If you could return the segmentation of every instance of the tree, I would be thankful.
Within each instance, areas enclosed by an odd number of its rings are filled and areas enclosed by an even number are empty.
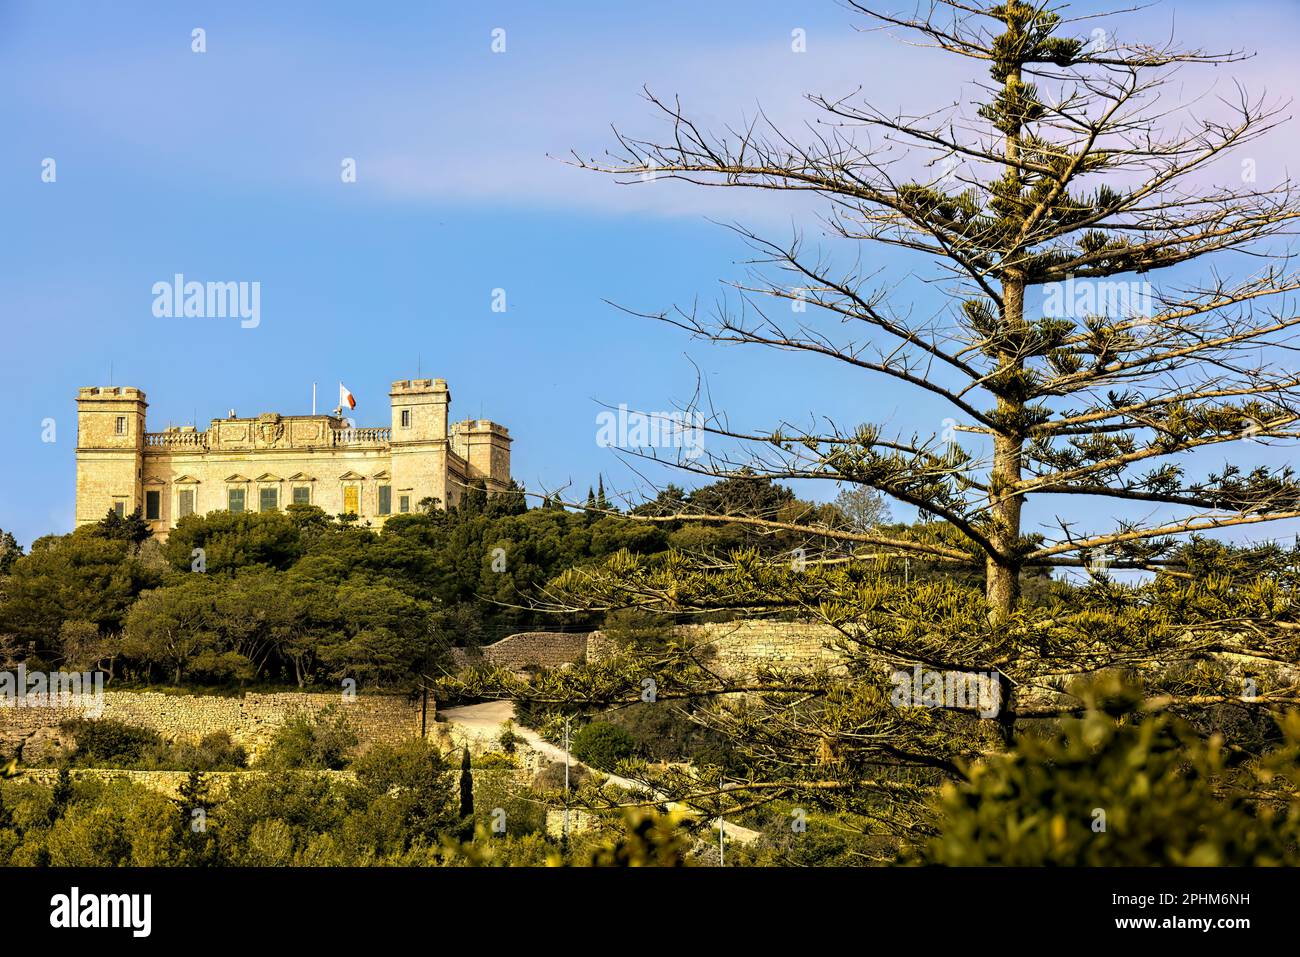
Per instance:
[[[471,758],[467,745],[463,750],[462,755],[459,782],[459,809],[462,820],[471,819],[474,813],[474,804],[473,789],[474,785],[471,767]]]
[[[890,521],[890,509],[882,494],[878,491],[867,486],[854,485],[841,489],[834,501],[834,505],[842,513],[852,529],[861,532],[871,532]]]
[[[0,529],[0,575],[4,575],[9,573],[13,565],[23,554],[21,547],[11,532]]]
[[[163,552],[175,570],[189,572],[194,568],[195,550],[202,549],[206,573],[223,572],[258,563],[279,569],[289,568],[304,552],[303,535],[306,530],[320,523],[311,512],[296,511],[291,514],[279,510],[270,512],[214,512],[204,515],[192,514],[181,519],[170,533]]]
[[[1012,613],[1021,569],[1035,564],[1082,565],[1091,549],[1114,547],[1125,565],[1148,566],[1167,550],[1170,535],[1300,516],[1300,487],[1289,469],[1225,470],[1191,482],[1171,457],[1233,441],[1295,438],[1297,377],[1277,361],[1242,362],[1243,353],[1282,345],[1300,318],[1258,314],[1254,304],[1300,287],[1281,259],[1235,284],[1220,277],[1182,297],[1171,287],[1149,293],[1155,314],[1143,315],[1136,296],[1118,295],[1110,315],[1095,294],[1051,308],[1066,282],[1149,275],[1212,254],[1244,248],[1268,258],[1260,241],[1283,233],[1300,212],[1290,187],[1197,189],[1192,174],[1273,128],[1280,113],[1244,97],[1230,105],[1230,121],[1190,120],[1191,128],[1164,135],[1168,116],[1153,98],[1169,68],[1237,59],[1170,48],[1103,46],[1060,34],[1073,27],[1056,12],[1016,0],[997,5],[939,0],[933,18],[897,18],[850,3],[875,22],[916,33],[954,55],[987,63],[995,85],[976,117],[912,121],[843,99],[811,98],[830,118],[829,131],[803,147],[777,130],[752,129],[735,141],[706,135],[675,105],[650,97],[669,118],[675,135],[661,142],[618,136],[624,163],[579,163],[618,176],[638,172],[730,187],[809,191],[833,204],[835,233],[852,244],[876,242],[934,256],[956,286],[944,319],[916,323],[866,288],[867,277],[804,254],[798,241],[785,246],[745,233],[762,258],[808,288],[757,278],[740,290],[759,317],[665,313],[654,316],[714,342],[753,344],[820,355],[946,399],[956,416],[949,439],[889,440],[873,427],[816,434],[780,427],[764,437],[735,433],[716,423],[709,430],[749,444],[779,462],[753,473],[863,484],[937,515],[961,533],[965,550],[868,535],[859,541],[957,562],[979,558],[985,567],[990,616],[1004,620]],[[1065,522],[1058,542],[1038,541],[1023,533],[1023,503],[1035,497],[1087,495],[1188,507],[1194,515],[1099,534],[1075,535]],[[955,174],[901,181],[890,156],[850,140],[854,125],[902,139],[916,154],[957,160]],[[838,343],[815,333],[815,318],[787,323],[755,303],[761,296],[814,307],[813,312],[894,344],[877,352],[875,339]],[[1042,316],[1026,300],[1027,292],[1050,287]],[[987,460],[957,442],[957,435],[983,438]],[[954,24],[940,25],[938,9],[950,8]],[[709,474],[729,471],[715,458]]]
[[[193,574],[185,577],[177,585],[144,593],[128,612],[122,645],[123,652],[135,659],[164,668],[179,686],[194,662],[202,653],[217,654],[222,650],[219,636],[213,626],[217,619],[214,609],[214,597],[218,584],[207,575]]]
[[[178,790],[176,805],[182,855],[182,862],[187,866],[210,866],[217,863],[217,846],[214,836],[207,830],[207,816],[211,808],[211,797],[208,784],[198,770],[192,770]]]
[[[14,562],[0,594],[0,633],[8,632],[36,645],[37,654],[52,660],[59,656],[60,634],[64,621],[92,622],[104,636],[121,630],[129,606],[142,591],[156,586],[160,580],[159,571],[142,562],[130,543],[121,539],[104,539],[91,526],[63,536],[41,538],[34,542],[30,553]]]
[[[386,818],[395,817],[401,821],[404,832],[432,841],[442,834],[455,831],[463,821],[457,815],[456,795],[451,769],[441,754],[425,739],[413,738],[396,745],[375,744],[353,764],[359,786],[372,811]]]
[[[827,560],[777,561],[752,549],[703,563],[681,554],[661,562],[624,555],[562,575],[550,588],[554,608],[572,613],[634,606],[671,614],[804,612],[840,631],[845,676],[773,668],[744,680],[723,679],[690,653],[632,656],[512,692],[570,708],[629,704],[647,673],[655,675],[660,700],[694,701],[696,717],[724,731],[747,767],[724,791],[744,808],[783,796],[856,811],[912,837],[934,826],[927,797],[942,780],[961,780],[969,760],[1011,744],[1019,727],[1081,709],[1069,679],[1082,672],[1135,667],[1148,675],[1148,689],[1202,730],[1225,702],[1259,712],[1295,705],[1289,591],[1296,579],[1276,549],[1264,564],[1244,570],[1228,548],[1198,565],[1199,534],[1300,516],[1300,484],[1290,466],[1205,465],[1207,452],[1296,439],[1300,380],[1286,359],[1299,321],[1286,300],[1300,285],[1277,244],[1300,214],[1291,183],[1199,186],[1196,177],[1276,126],[1280,111],[1242,93],[1209,119],[1159,100],[1171,71],[1239,58],[1161,46],[1121,45],[1091,17],[1068,21],[1047,3],[936,0],[915,17],[892,16],[848,0],[868,21],[989,69],[981,106],[914,117],[887,113],[853,97],[811,97],[826,122],[796,133],[760,119],[721,136],[706,132],[676,100],[647,95],[671,127],[661,138],[618,135],[613,159],[574,159],[577,166],[634,181],[673,179],[765,194],[783,190],[824,202],[838,249],[808,248],[800,235],[780,242],[737,228],[756,255],[749,275],[712,315],[686,309],[639,313],[712,343],[751,345],[816,356],[860,373],[865,382],[940,401],[950,413],[932,434],[890,434],[879,424],[801,428],[784,421],[742,431],[737,413],[690,408],[713,438],[708,455],[667,460],[689,473],[750,483],[793,478],[862,487],[918,509],[930,520],[900,532],[712,503],[633,516],[644,523],[736,524],[825,543]],[[994,683],[998,708],[890,704],[890,675],[907,669]],[[870,247],[928,258],[944,298],[935,309],[914,309],[911,295],[875,283]],[[1085,531],[1070,517],[1082,499],[1143,506],[1146,519]],[[1055,567],[1087,570],[1090,582],[1025,598],[1021,581]],[[952,574],[901,585],[892,570],[905,556]],[[1254,668],[1275,670],[1268,695],[1241,696]],[[1109,569],[1153,571],[1154,579],[1130,586],[1110,580]],[[679,779],[672,793],[707,800],[700,783]],[[1034,532],[1025,504],[1032,499],[1040,526],[1060,529],[1054,536]],[[1245,273],[1220,254],[1249,252]],[[1188,278],[1195,263],[1207,264],[1202,281]],[[832,544],[855,546],[847,561]]]
[[[108,539],[126,541],[137,547],[152,536],[152,530],[142,516],[142,511],[138,508],[128,516],[120,516],[116,510],[110,508],[105,516],[94,527],[97,534]]]

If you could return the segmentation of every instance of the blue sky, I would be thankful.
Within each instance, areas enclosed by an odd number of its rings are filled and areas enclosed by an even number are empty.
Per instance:
[[[661,130],[638,91],[679,94],[702,122],[720,125],[752,115],[758,104],[781,123],[806,117],[803,92],[845,94],[861,86],[882,109],[942,104],[970,69],[916,56],[882,34],[855,32],[856,18],[835,2],[742,0],[644,5],[564,0],[547,3],[21,3],[0,1],[0,203],[6,227],[0,234],[0,367],[7,405],[0,419],[0,525],[23,541],[72,527],[76,388],[111,381],[147,391],[151,428],[207,421],[234,406],[241,414],[308,412],[313,380],[326,408],[340,378],[358,396],[357,424],[387,424],[387,384],[418,372],[450,381],[454,417],[491,417],[512,429],[515,476],[528,487],[587,486],[602,471],[610,488],[634,490],[641,479],[594,441],[596,415],[606,404],[665,411],[692,393],[698,366],[718,404],[737,410],[732,423],[760,430],[784,417],[833,416],[837,422],[883,421],[896,430],[933,432],[947,410],[874,379],[807,357],[706,345],[616,311],[604,299],[647,311],[717,297],[719,279],[741,279],[745,247],[711,219],[745,222],[780,238],[811,222],[808,207],[742,191],[703,190],[662,182],[626,187],[556,160],[572,149],[589,156],[611,145],[610,123],[635,132]],[[1164,3],[1132,20],[1163,35],[1172,25],[1189,45],[1248,47],[1261,54],[1232,72],[1253,87],[1288,96],[1298,15],[1289,3],[1238,3],[1225,23],[1218,3]],[[179,272],[192,279],[261,282],[261,324],[245,330],[235,320],[154,318],[151,285]],[[1274,173],[1300,142],[1293,124],[1258,153]],[[340,164],[349,156],[357,163],[357,182],[341,183]],[[792,55],[789,35],[806,30],[808,53]],[[195,27],[206,30],[207,53],[190,51]],[[58,163],[55,184],[39,178],[46,157]],[[493,289],[505,289],[508,310],[491,311]],[[493,29],[505,29],[506,52],[491,52]],[[40,441],[46,418],[57,422],[57,442]]]

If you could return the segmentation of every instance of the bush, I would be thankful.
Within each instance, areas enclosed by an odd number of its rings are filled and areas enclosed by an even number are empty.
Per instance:
[[[276,732],[271,742],[258,761],[259,767],[280,770],[300,769],[313,770],[340,770],[348,764],[348,754],[358,743],[357,735],[348,727],[345,717],[328,708],[315,717],[300,713],[286,721]]]
[[[160,735],[151,729],[131,725],[111,719],[71,719],[60,724],[60,730],[72,736],[74,747],[69,757],[72,764],[81,767],[127,768],[142,764],[148,752],[155,752],[167,747]]]
[[[218,731],[204,736],[197,744],[178,742],[172,745],[170,751],[160,763],[174,769],[200,772],[239,770],[247,767],[247,753],[244,747],[234,743],[228,732]]]
[[[380,743],[373,746],[354,763],[358,792],[368,806],[368,813],[376,831],[390,830],[395,844],[409,844],[410,839],[420,837],[431,840],[457,824],[452,766],[427,740],[413,738],[394,745]]]
[[[504,725],[498,740],[502,752],[507,755],[513,754],[518,743],[523,740],[514,730],[513,722],[507,721]]]
[[[487,770],[516,769],[520,766],[517,759],[507,754],[496,752],[486,752],[473,757],[472,764],[473,769]]]
[[[565,767],[564,762],[549,762],[534,778],[534,787],[542,791],[562,791],[565,784]],[[568,773],[570,790],[576,790],[584,780],[590,777],[590,773],[582,765],[570,765]]]
[[[1133,688],[1112,688],[1084,695],[1091,708],[1083,719],[1063,721],[1059,730],[1047,738],[1022,737],[1011,754],[995,756],[976,766],[966,784],[945,786],[941,800],[942,834],[928,847],[928,861],[948,865],[1178,866],[1291,865],[1299,863],[1300,803],[1288,804],[1300,778],[1300,714],[1292,713],[1281,722],[1285,744],[1256,762],[1231,766],[1217,736],[1205,741],[1172,713],[1130,714],[1141,698]]]
[[[723,736],[694,722],[679,709],[644,702],[631,705],[611,715],[610,722],[627,730],[635,743],[636,751],[651,761],[673,762],[694,761],[697,765],[708,764],[724,767],[722,755],[731,749]]]
[[[612,771],[618,763],[634,754],[636,744],[631,734],[624,728],[605,721],[596,721],[583,726],[572,738],[572,753],[579,760],[594,767]]]

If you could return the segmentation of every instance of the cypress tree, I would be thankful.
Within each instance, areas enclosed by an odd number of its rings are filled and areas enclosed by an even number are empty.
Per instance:
[[[460,815],[462,819],[470,819],[474,813],[473,782],[470,753],[467,746],[463,749],[459,784],[460,798]]]

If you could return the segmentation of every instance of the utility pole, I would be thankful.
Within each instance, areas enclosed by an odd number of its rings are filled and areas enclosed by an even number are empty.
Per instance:
[[[565,753],[565,773],[564,800],[563,839],[567,847],[569,832],[569,816],[570,756],[569,752],[570,744],[570,719],[566,713],[564,727]]]
[[[725,824],[723,816],[723,778],[720,776],[719,783],[719,856],[720,868],[725,866],[724,848],[725,844]]]

